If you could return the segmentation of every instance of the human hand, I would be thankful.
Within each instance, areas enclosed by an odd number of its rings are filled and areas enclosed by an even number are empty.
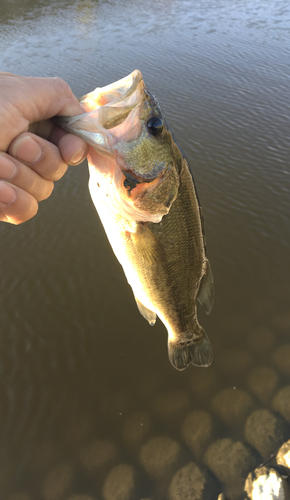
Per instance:
[[[0,220],[14,224],[19,224],[28,220],[36,214],[38,209],[38,202],[49,197],[54,187],[54,182],[62,177],[66,171],[69,164],[76,165],[85,159],[88,151],[88,145],[80,138],[66,133],[54,125],[49,119],[55,115],[72,116],[83,113],[81,106],[65,81],[59,78],[44,78],[24,77],[0,72]]]

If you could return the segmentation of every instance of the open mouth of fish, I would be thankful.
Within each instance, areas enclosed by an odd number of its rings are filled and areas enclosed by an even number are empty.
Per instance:
[[[124,140],[129,142],[137,139],[141,133],[140,124],[138,124],[139,118],[140,105],[144,97],[144,90],[145,88],[141,72],[136,70],[123,79],[101,88],[97,88],[93,91],[78,99],[85,110],[85,114],[72,117],[56,117],[56,123],[69,132],[83,137],[86,141],[100,152],[107,153],[112,153],[117,142]]]
[[[98,88],[79,99],[86,113],[73,117],[56,117],[56,123],[70,133],[80,136],[91,146],[88,157],[90,169],[94,168],[104,177],[110,177],[106,184],[107,195],[114,201],[114,205],[122,206],[124,215],[144,221],[159,222],[164,215],[168,212],[173,199],[173,195],[168,195],[168,199],[162,204],[154,202],[150,204],[151,214],[139,208],[145,206],[145,197],[150,197],[153,193],[168,176],[172,174],[171,169],[172,165],[166,162],[155,153],[156,143],[155,134],[160,136],[158,126],[163,130],[163,117],[158,103],[153,95],[146,89],[141,72],[135,69],[130,75],[102,88]],[[149,144],[151,154],[143,158],[145,148],[141,147],[145,140],[147,149]],[[113,194],[112,185],[115,190]]]

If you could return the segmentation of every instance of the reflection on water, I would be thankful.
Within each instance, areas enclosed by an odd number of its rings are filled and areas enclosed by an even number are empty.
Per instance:
[[[216,302],[210,317],[201,316],[200,320],[209,334],[214,348],[214,364],[206,370],[191,367],[182,373],[175,372],[167,360],[166,332],[160,321],[151,329],[139,314],[119,264],[115,261],[88,194],[86,165],[70,169],[56,187],[52,197],[41,204],[38,216],[20,227],[1,225],[0,445],[0,489],[3,499],[22,492],[22,499],[67,500],[80,493],[91,499],[119,499],[116,490],[121,483],[125,498],[177,499],[182,477],[188,488],[203,474],[208,484],[207,500],[226,490],[231,500],[241,499],[243,478],[288,438],[287,387],[289,383],[289,204],[289,45],[290,13],[287,2],[210,1],[159,0],[119,2],[93,1],[37,2],[16,0],[0,4],[0,70],[29,75],[63,76],[78,96],[123,77],[139,67],[148,86],[156,95],[192,167],[206,219],[208,252],[215,276]],[[255,431],[255,419],[262,417],[280,428],[271,439]]]

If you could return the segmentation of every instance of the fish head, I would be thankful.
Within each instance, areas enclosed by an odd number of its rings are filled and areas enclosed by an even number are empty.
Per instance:
[[[57,123],[69,132],[80,136],[90,145],[88,159],[91,174],[95,170],[98,179],[104,181],[103,186],[112,208],[117,211],[125,217],[139,221],[159,222],[168,212],[178,193],[179,181],[179,167],[182,157],[165,122],[164,117],[157,99],[146,89],[141,72],[136,70],[128,76],[114,83],[102,88],[98,88],[81,98],[80,102],[86,111],[83,115],[67,118],[59,118]]]

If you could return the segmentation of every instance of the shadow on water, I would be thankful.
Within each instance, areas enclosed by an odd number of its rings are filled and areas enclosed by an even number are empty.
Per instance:
[[[167,355],[167,333],[159,320],[152,329],[139,314],[121,268],[112,253],[88,193],[86,164],[73,168],[56,185],[52,197],[40,205],[38,216],[20,227],[0,225],[1,244],[0,429],[0,497],[9,500],[68,500],[79,494],[83,500],[118,499],[118,486],[124,493],[123,499],[178,500],[179,487],[193,495],[192,478],[205,477],[209,489],[205,500],[216,500],[219,492],[226,492],[230,500],[240,500],[246,475],[270,455],[289,437],[287,399],[289,380],[290,323],[289,300],[289,76],[289,10],[285,1],[269,4],[258,2],[190,2],[185,0],[112,2],[100,1],[35,2],[14,0],[0,5],[0,50],[1,70],[19,74],[64,77],[78,96],[122,77],[139,67],[148,86],[158,97],[167,118],[191,164],[205,216],[208,252],[215,278],[216,303],[209,318],[200,310],[200,321],[210,337],[214,351],[214,363],[208,370],[191,367],[180,374],[171,367]],[[272,425],[273,435],[260,434],[255,418]]]

